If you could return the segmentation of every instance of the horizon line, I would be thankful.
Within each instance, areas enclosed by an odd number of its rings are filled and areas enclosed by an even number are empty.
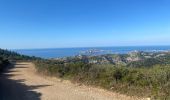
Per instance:
[[[91,46],[77,47],[49,47],[35,48],[9,48],[11,49],[6,48],[4,49],[11,50],[33,50],[36,49],[34,50],[39,49],[63,49],[76,48],[97,48],[110,47],[150,47],[148,46],[152,47],[165,46],[170,46],[170,45],[122,45],[118,46]],[[2,49],[3,49],[3,48],[2,47]]]

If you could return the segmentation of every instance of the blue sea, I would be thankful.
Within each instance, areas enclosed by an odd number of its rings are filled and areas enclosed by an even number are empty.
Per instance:
[[[125,54],[127,53],[135,50],[140,51],[145,51],[149,52],[153,51],[157,52],[158,51],[170,51],[170,46],[122,46],[120,47],[93,47],[77,48],[57,48],[41,49],[22,49],[12,50],[15,51],[18,53],[26,55],[39,57],[46,58],[57,58],[66,57],[75,56],[81,54],[83,52],[85,52],[89,50],[101,50],[102,52],[98,54]]]

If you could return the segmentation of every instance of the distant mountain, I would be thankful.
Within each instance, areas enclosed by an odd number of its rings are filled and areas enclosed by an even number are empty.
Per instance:
[[[166,51],[167,52],[150,52],[136,51],[132,51],[134,52],[130,52],[127,54],[112,54],[96,55],[97,56],[90,55],[80,55],[73,57],[67,57],[55,59],[55,60],[62,61],[66,63],[81,61],[82,62],[92,64],[108,64],[119,65],[123,65],[129,67],[150,67],[154,65],[161,64],[170,64],[170,52]]]

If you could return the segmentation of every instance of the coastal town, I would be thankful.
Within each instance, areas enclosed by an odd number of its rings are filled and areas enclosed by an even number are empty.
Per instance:
[[[166,50],[168,51],[154,51],[150,52],[138,51],[137,50],[129,52],[130,53],[124,54],[101,54],[105,52],[101,50],[102,53],[98,53],[101,51],[99,50],[90,50],[86,52],[87,54],[84,53],[84,55],[79,54],[79,55],[73,57],[69,57],[57,58],[51,60],[55,60],[60,61],[66,63],[77,61],[81,61],[85,63],[94,64],[105,64],[122,65],[129,65],[135,62],[135,63],[140,62],[142,62],[146,64],[146,62],[152,61],[150,62],[152,63],[153,61],[155,65],[156,64],[162,63],[163,60],[168,58],[169,56],[170,58],[170,51]],[[97,55],[95,55],[96,53],[97,51]],[[91,55],[88,54],[90,53]],[[100,54],[102,55],[99,55]]]

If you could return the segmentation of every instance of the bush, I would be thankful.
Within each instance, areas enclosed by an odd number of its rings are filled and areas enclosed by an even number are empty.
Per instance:
[[[162,99],[169,99],[170,93],[170,67],[169,65],[159,66],[161,65],[156,65],[152,67],[141,67],[137,68],[129,67],[124,66],[124,67],[120,66],[108,65],[90,64],[82,63],[84,62],[65,63],[57,61],[49,60],[40,60],[35,62],[38,71],[47,73],[48,75],[57,76],[57,77],[70,79],[75,81],[90,85],[100,86],[107,89],[112,89],[119,92],[128,94],[129,95],[134,95],[143,96]]]

